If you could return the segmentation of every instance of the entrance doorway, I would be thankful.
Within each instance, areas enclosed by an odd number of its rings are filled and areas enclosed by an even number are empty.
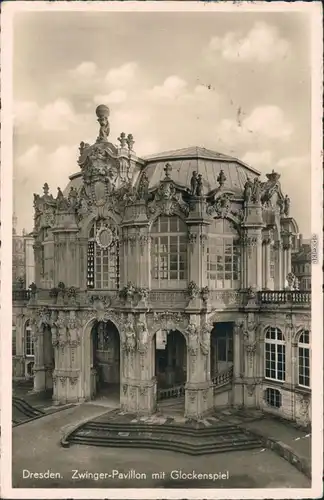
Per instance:
[[[92,328],[91,335],[91,398],[103,397],[111,399],[115,401],[119,401],[120,383],[120,338],[118,330],[114,324],[110,321],[106,322],[99,322],[97,321]]]
[[[225,322],[223,323],[217,323],[214,327],[211,333],[211,378],[215,377],[218,374],[230,368],[233,364],[233,334],[234,322]]]
[[[187,356],[186,341],[182,333],[177,330],[169,332],[166,337],[166,342],[159,342],[159,331],[155,337],[155,374],[157,381],[157,389],[165,389],[180,385],[185,384],[187,377]]]

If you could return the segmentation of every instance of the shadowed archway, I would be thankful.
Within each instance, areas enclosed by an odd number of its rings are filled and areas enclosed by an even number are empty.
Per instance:
[[[107,397],[115,400],[119,400],[120,384],[120,336],[117,327],[110,321],[104,322],[96,321],[91,330],[91,350],[90,354],[91,372],[91,399],[98,397]]]

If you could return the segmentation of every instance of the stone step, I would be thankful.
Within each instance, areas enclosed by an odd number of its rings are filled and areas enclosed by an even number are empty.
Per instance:
[[[68,438],[68,444],[88,445],[105,447],[134,448],[157,449],[198,456],[198,455],[211,454],[262,448],[261,442],[255,438],[249,438],[243,439],[235,443],[229,441],[220,443],[197,444],[187,443],[172,440],[149,438],[119,436],[106,438],[90,436],[79,436],[75,435]]]
[[[30,419],[44,415],[43,411],[30,405],[28,402],[23,399],[14,396],[12,399],[12,417],[15,425],[16,424],[25,420]]]
[[[192,437],[195,436],[206,436],[225,435],[242,433],[241,429],[235,425],[220,424],[209,427],[195,428],[191,426],[172,424],[166,424],[134,423],[126,424],[128,423],[102,422],[93,421],[85,424],[81,430],[85,430],[103,432],[147,432],[158,433],[163,432],[163,433],[183,435]]]

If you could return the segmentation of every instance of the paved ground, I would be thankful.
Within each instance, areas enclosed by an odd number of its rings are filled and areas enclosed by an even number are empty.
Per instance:
[[[73,445],[68,450],[60,447],[60,438],[65,432],[77,423],[96,417],[107,411],[107,405],[83,404],[22,425],[13,429],[13,487],[35,488],[63,488],[143,487],[188,488],[208,487],[215,488],[266,488],[285,487],[310,488],[310,482],[289,463],[268,450],[262,452],[256,451],[233,452],[196,458],[165,451],[124,449],[114,449]],[[198,479],[188,480],[177,476],[178,472],[171,478],[171,471],[181,471],[185,473],[193,472],[207,474],[216,474],[213,479],[207,479],[203,481]],[[130,473],[130,480],[120,476],[114,479],[106,477],[97,478],[95,474],[92,478],[88,474],[106,473],[111,475],[114,470],[122,474]],[[57,476],[45,479],[24,476],[49,471]],[[136,473],[145,474],[146,478],[138,479],[132,478]],[[151,477],[153,473],[165,472],[165,476]]]

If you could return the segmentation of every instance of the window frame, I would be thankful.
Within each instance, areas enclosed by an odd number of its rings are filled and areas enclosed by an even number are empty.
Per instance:
[[[297,356],[297,374],[298,386],[302,388],[309,389],[311,388],[311,351],[310,338],[311,334],[310,330],[304,329],[298,333]],[[308,343],[300,341],[304,335],[308,335]],[[308,385],[301,383],[301,379],[308,379]],[[308,359],[308,367],[306,365],[304,360]],[[308,377],[305,373],[307,367],[308,369]],[[308,357],[304,356],[308,351]],[[300,354],[302,350],[303,355]],[[303,362],[301,365],[301,358]],[[302,367],[302,373],[300,372]]]
[[[286,342],[285,337],[283,333],[280,328],[276,327],[268,327],[265,333],[264,346],[264,378],[267,380],[282,383],[284,383],[286,379]],[[268,337],[271,333],[275,333],[275,338]],[[278,375],[279,371],[283,374],[283,378],[279,378]],[[283,367],[283,370],[279,370],[278,366],[280,363]],[[275,377],[270,376],[273,369],[275,372]],[[278,340],[278,334],[279,332],[282,338]],[[279,355],[283,356],[282,357],[282,361],[279,360]],[[271,367],[274,362],[274,368]],[[267,362],[269,363],[269,367],[267,366]],[[267,375],[267,372],[270,373],[270,375]]]
[[[213,220],[209,228],[208,241],[206,252],[206,272],[207,284],[210,290],[232,290],[240,288],[241,278],[241,249],[238,230],[237,231],[233,222],[229,219],[216,217]],[[221,230],[216,229],[221,224]],[[225,278],[230,274],[230,279]],[[225,251],[230,248],[230,252]],[[235,273],[237,277],[235,280]]]
[[[17,330],[16,326],[12,326],[12,356],[16,356],[17,354]]]
[[[87,289],[96,290],[119,290],[120,278],[120,248],[118,236],[118,231],[112,218],[105,218],[98,221],[94,221],[90,229],[87,248],[87,272],[86,277]],[[106,248],[100,247],[97,239],[100,232],[104,228],[110,228],[113,227],[117,235],[110,245]]]
[[[30,358],[34,358],[35,354],[35,347],[34,342],[32,336],[32,329],[30,325],[29,320],[25,323],[24,332],[24,349],[25,357]]]
[[[282,406],[282,396],[281,391],[276,388],[268,387],[267,387],[264,392],[264,399],[267,404],[270,408],[277,409],[277,410],[281,408]],[[274,404],[273,406],[270,402],[271,401],[271,397],[270,394],[273,394],[274,397],[273,398],[274,402],[276,399],[277,396],[278,398],[278,405]],[[268,396],[269,394],[269,398]]]
[[[150,230],[150,239],[151,243],[150,258],[151,285],[153,289],[161,289],[176,288],[183,289],[187,287],[189,272],[188,230],[184,220],[177,215],[168,216],[164,215],[159,215],[152,223]],[[176,273],[177,278],[171,278],[171,273]],[[162,224],[167,224],[167,227],[162,228]],[[176,246],[176,251],[170,251]],[[176,223],[176,227],[171,227]]]

